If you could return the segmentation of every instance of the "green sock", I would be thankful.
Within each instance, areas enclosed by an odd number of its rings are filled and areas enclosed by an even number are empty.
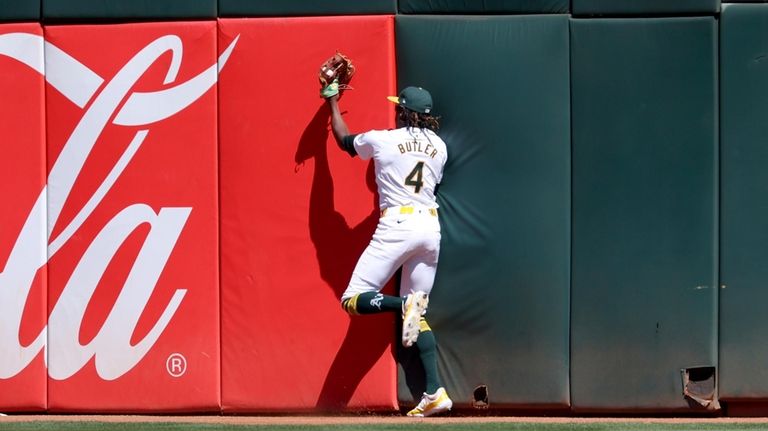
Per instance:
[[[386,312],[402,312],[403,299],[396,296],[385,295],[378,292],[365,292],[343,301],[342,306],[349,314],[372,314]]]
[[[442,385],[439,378],[437,368],[437,350],[436,339],[432,331],[427,324],[423,317],[420,323],[422,331],[420,333],[416,343],[419,349],[420,358],[425,372],[426,384],[426,394],[434,394]]]

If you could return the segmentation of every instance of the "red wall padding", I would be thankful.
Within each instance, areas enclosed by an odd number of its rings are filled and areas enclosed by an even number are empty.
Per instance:
[[[0,411],[39,411],[46,409],[46,378],[44,351],[46,314],[45,211],[45,127],[42,29],[38,23],[0,25],[0,137],[0,193],[4,203],[0,213],[0,331]],[[34,212],[35,202],[42,196],[40,211]]]
[[[46,48],[48,142],[50,258],[49,271],[49,408],[53,411],[138,412],[219,410],[220,396],[218,246],[216,68],[216,22],[178,22],[118,25],[46,26],[46,40],[82,65],[81,69]],[[78,77],[78,91],[53,78]]]
[[[358,257],[373,234],[378,217],[371,165],[338,150],[328,129],[329,111],[318,94],[317,72],[321,63],[338,49],[355,60],[357,74],[341,102],[352,132],[394,126],[394,108],[385,98],[395,92],[393,16],[359,16],[276,19],[224,19],[219,22],[219,50],[239,36],[238,44],[220,80],[220,139],[222,315],[222,407],[227,411],[260,411],[374,408],[396,409],[396,368],[393,356],[394,323],[392,315],[349,318],[338,304]]]

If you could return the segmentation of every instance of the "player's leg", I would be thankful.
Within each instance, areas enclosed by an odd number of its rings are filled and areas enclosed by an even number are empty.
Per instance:
[[[426,385],[425,391],[418,405],[413,409],[408,412],[408,416],[429,416],[445,412],[451,409],[453,404],[442,384],[438,374],[437,361],[437,346],[436,339],[431,329],[423,317],[420,323],[421,329],[421,333],[416,344],[425,371]]]
[[[414,244],[414,252],[404,263],[400,291],[401,297],[406,298],[402,329],[402,344],[408,348],[416,342],[420,334],[420,319],[426,312],[428,305],[428,297],[433,285],[436,273],[439,253],[440,237],[439,232],[414,232],[415,239]]]
[[[419,350],[420,358],[424,368],[426,380],[426,394],[434,394],[442,385],[437,370],[437,350],[436,339],[424,316],[418,316],[418,320],[417,325],[418,335],[415,343]],[[436,263],[426,262],[422,258],[407,262],[403,267],[403,284],[413,292],[417,294],[430,292],[436,271]]]
[[[435,337],[425,318],[422,317],[420,324],[420,335],[416,344],[419,350],[420,359],[424,365],[426,384],[426,393],[431,394],[435,393],[439,388],[443,386],[438,374],[437,365],[437,345]]]
[[[379,292],[389,280],[397,269],[402,265],[407,244],[406,238],[383,238],[384,234],[378,230],[360,257],[354,270],[348,287],[341,297],[342,308],[350,314],[372,314],[384,312],[402,312],[403,299],[397,296],[385,295]]]
[[[426,384],[425,392],[419,404],[407,414],[411,416],[428,416],[444,412],[452,408],[452,401],[448,396],[439,377],[437,363],[437,345],[435,336],[423,315],[419,315],[418,336],[415,342],[425,372]],[[426,233],[420,254],[415,255],[405,262],[403,266],[403,276],[401,286],[401,295],[408,292],[414,295],[430,295],[436,274],[438,260],[440,235],[438,233],[434,235]]]

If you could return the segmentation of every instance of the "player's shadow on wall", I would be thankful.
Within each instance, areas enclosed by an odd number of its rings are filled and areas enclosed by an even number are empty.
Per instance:
[[[336,209],[334,199],[334,184],[328,160],[327,142],[330,134],[329,128],[330,110],[325,103],[318,110],[302,134],[295,156],[297,166],[310,159],[315,160],[309,208],[309,229],[311,239],[315,247],[321,276],[334,298],[339,300],[347,285],[358,258],[369,242],[378,222],[377,197],[372,192],[371,213],[358,226],[351,227]],[[337,410],[346,407],[363,378],[387,349],[391,348],[393,337],[392,315],[352,316],[345,337],[328,372],[316,405],[320,410]],[[375,191],[375,180],[372,161],[366,172],[365,181],[370,190]],[[344,313],[339,302],[338,313]],[[342,151],[334,146],[330,151]]]

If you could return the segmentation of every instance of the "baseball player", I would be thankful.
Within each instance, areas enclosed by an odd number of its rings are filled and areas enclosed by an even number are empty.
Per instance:
[[[432,98],[427,90],[417,87],[407,87],[396,97],[387,98],[397,105],[398,128],[393,130],[375,130],[359,134],[351,134],[340,112],[338,91],[322,91],[331,111],[331,126],[336,141],[342,150],[363,160],[373,159],[378,190],[381,216],[376,230],[368,246],[360,257],[347,288],[341,299],[343,308],[350,314],[368,314],[384,312],[400,312],[403,318],[402,343],[406,348],[417,344],[426,375],[426,391],[417,406],[408,412],[408,416],[426,417],[450,410],[453,404],[440,381],[437,370],[436,339],[424,317],[436,273],[441,237],[435,191],[442,178],[447,156],[446,143],[435,133],[439,127],[438,118],[432,115]],[[399,297],[385,295],[379,292],[399,267],[403,268]]]

